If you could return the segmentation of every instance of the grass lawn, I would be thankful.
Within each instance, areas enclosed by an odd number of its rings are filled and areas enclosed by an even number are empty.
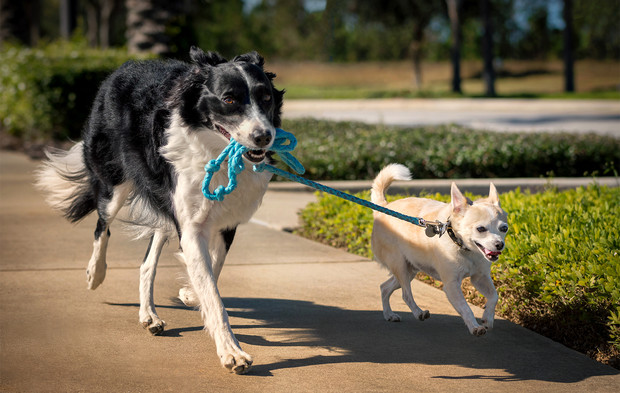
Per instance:
[[[267,68],[277,74],[277,87],[287,89],[287,98],[378,98],[401,97],[457,97],[461,96],[451,92],[451,66],[449,62],[433,63],[424,63],[422,68],[423,84],[421,89],[415,89],[411,62],[402,62],[382,63],[317,63],[313,62],[291,63],[268,63]],[[563,65],[561,61],[505,61],[497,70],[496,91],[500,97],[535,98],[583,98],[620,99],[620,62],[580,61],[576,63],[576,93],[568,94],[563,92]],[[463,96],[472,97],[482,96],[484,91],[483,81],[480,76],[482,65],[480,61],[464,61],[462,65],[462,84]]]

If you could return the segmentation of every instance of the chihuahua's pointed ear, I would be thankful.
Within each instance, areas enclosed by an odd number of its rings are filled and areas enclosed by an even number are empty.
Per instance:
[[[470,204],[469,199],[464,196],[458,188],[454,182],[452,182],[451,189],[451,202],[453,213],[458,214],[463,213]]]
[[[201,66],[213,66],[224,63],[228,61],[216,52],[205,52],[201,49],[193,45],[190,49],[190,58],[196,65]]]
[[[500,204],[499,195],[496,188],[493,183],[490,183],[489,198],[489,199],[491,202],[499,207],[501,206]]]

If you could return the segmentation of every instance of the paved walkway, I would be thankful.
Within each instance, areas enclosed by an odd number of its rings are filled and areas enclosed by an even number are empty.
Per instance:
[[[453,123],[477,129],[485,129],[494,131],[541,132],[550,132],[564,131],[581,133],[590,131],[602,134],[620,136],[620,100],[575,100],[505,99],[408,99],[346,100],[287,100],[284,105],[284,118],[312,117],[331,120],[344,120],[402,126],[433,125]]]
[[[176,302],[181,270],[173,255],[176,243],[167,245],[158,272],[155,297],[160,316],[169,323],[164,335],[156,338],[146,333],[138,323],[138,268],[147,244],[129,241],[118,226],[112,228],[106,281],[95,291],[87,291],[84,270],[91,251],[92,235],[95,225],[93,216],[73,227],[44,205],[42,198],[32,187],[34,163],[21,154],[0,152],[0,391],[15,392],[443,392],[619,392],[620,372],[505,320],[497,320],[495,329],[481,338],[471,337],[442,292],[418,282],[412,284],[417,303],[430,310],[432,318],[424,322],[415,321],[398,295],[393,298],[393,308],[404,316],[401,323],[385,323],[380,308],[379,286],[387,274],[373,262],[275,229],[295,225],[295,212],[314,196],[274,184],[254,222],[241,227],[219,284],[235,333],[245,351],[253,355],[255,364],[249,375],[237,376],[220,367],[211,338],[203,331],[199,313]],[[478,317],[483,311],[474,307]]]

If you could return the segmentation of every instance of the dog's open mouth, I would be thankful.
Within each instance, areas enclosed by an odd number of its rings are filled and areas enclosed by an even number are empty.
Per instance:
[[[502,252],[500,251],[492,251],[486,248],[477,242],[475,242],[475,243],[482,252],[487,259],[492,262],[497,261]]]
[[[266,150],[258,149],[260,150],[250,150],[244,154],[244,157],[253,163],[260,163],[265,159],[266,155]],[[216,125],[218,132],[222,134],[226,139],[231,140],[231,134],[225,129],[221,125]]]

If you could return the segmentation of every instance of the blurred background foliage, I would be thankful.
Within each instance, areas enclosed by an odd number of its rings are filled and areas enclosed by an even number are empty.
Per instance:
[[[187,59],[190,45],[219,52],[227,58],[255,49],[268,59],[268,68],[278,74],[277,86],[286,88],[288,98],[346,98],[500,96],[527,98],[536,97],[620,98],[620,0],[203,0],[4,0],[0,0],[0,131],[25,139],[78,137],[93,97],[103,78],[128,59],[147,56]]]
[[[77,31],[85,36],[92,47],[127,46],[132,52],[149,51],[176,57],[185,57],[191,44],[229,56],[255,49],[272,59],[330,61],[344,62],[401,60],[410,58],[419,50],[427,61],[449,60],[452,42],[450,6],[457,7],[461,33],[461,55],[463,59],[480,59],[484,23],[480,10],[485,4],[489,6],[495,56],[502,59],[538,59],[561,58],[563,54],[563,32],[566,25],[563,11],[567,3],[571,10],[575,57],[579,59],[620,59],[620,0],[417,0],[182,0],[175,2],[160,0],[32,0],[14,1],[2,0],[0,14],[0,40],[17,42],[32,46],[61,37],[67,37]]]

